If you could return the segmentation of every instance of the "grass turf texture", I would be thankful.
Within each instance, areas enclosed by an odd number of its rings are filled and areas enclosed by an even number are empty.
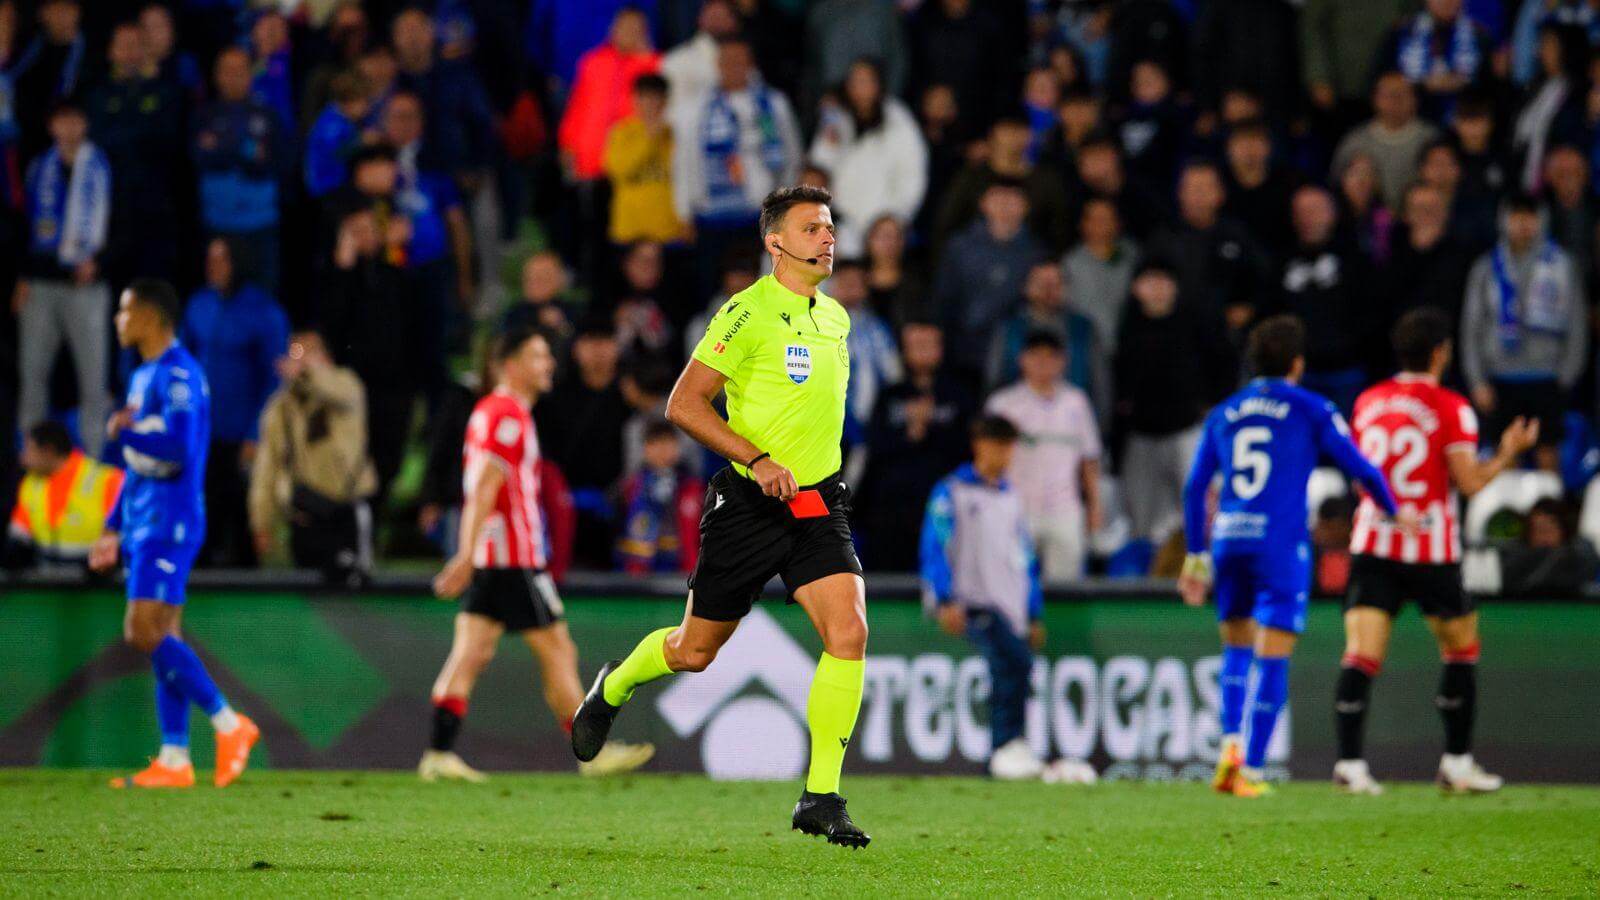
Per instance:
[[[1396,785],[1382,798],[1346,798],[1320,783],[1294,784],[1259,802],[1216,797],[1201,785],[1116,783],[1084,788],[949,778],[845,778],[852,813],[874,837],[870,848],[852,852],[788,830],[798,784],[712,782],[688,776],[645,776],[596,782],[563,775],[497,775],[488,785],[426,785],[400,773],[252,772],[226,791],[204,786],[173,793],[106,789],[106,773],[79,770],[0,770],[0,895],[386,895],[581,894],[666,896],[698,893],[783,896],[932,895],[1274,895],[1600,895],[1595,826],[1600,820],[1600,788],[1517,786],[1490,797],[1445,797],[1423,785]]]

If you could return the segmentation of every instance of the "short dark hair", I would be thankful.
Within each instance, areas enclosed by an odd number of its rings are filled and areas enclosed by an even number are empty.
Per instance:
[[[59,456],[66,456],[72,452],[73,444],[69,433],[65,426],[53,420],[45,420],[31,427],[27,432],[27,438],[40,448]]]
[[[1503,208],[1505,213],[1524,213],[1536,215],[1540,214],[1540,204],[1537,198],[1530,194],[1522,192],[1518,192],[1513,194],[1505,200]]]
[[[133,280],[126,289],[138,302],[151,308],[159,315],[164,325],[175,329],[181,318],[182,310],[181,302],[177,293],[170,283],[162,279],[144,277]]]
[[[64,98],[55,102],[51,107],[46,122],[52,121],[62,115],[75,115],[87,119],[87,112],[80,104],[69,98]]]
[[[1025,337],[1021,345],[1021,351],[1025,352],[1040,348],[1047,348],[1057,353],[1063,353],[1065,349],[1065,344],[1060,335],[1052,331],[1040,329],[1029,332]]]
[[[653,418],[646,423],[643,430],[643,439],[645,443],[663,439],[676,441],[678,432],[670,422],[662,418]]]
[[[762,200],[759,224],[761,236],[778,231],[781,227],[785,216],[792,207],[804,203],[831,204],[832,199],[831,192],[824,188],[800,185],[774,189]]]
[[[1562,534],[1563,541],[1570,540],[1576,531],[1576,516],[1571,505],[1557,497],[1544,497],[1534,503],[1528,510],[1527,517],[1529,519],[1536,515],[1550,516],[1556,523]]]
[[[986,414],[975,418],[970,427],[971,440],[992,440],[1004,442],[1016,442],[1021,435],[1015,424],[1004,416],[993,414]]]
[[[352,154],[349,164],[350,170],[353,172],[361,166],[374,161],[397,162],[398,158],[397,150],[385,143],[377,143],[364,146]]]
[[[1255,373],[1260,376],[1281,377],[1290,374],[1296,359],[1305,356],[1305,327],[1297,317],[1285,314],[1270,317],[1254,327],[1249,335],[1247,343],[1247,357]]]
[[[1256,137],[1271,142],[1271,132],[1265,121],[1259,118],[1252,117],[1243,120],[1231,126],[1228,136],[1230,139],[1236,137]]]
[[[544,330],[530,323],[515,323],[496,336],[491,348],[491,357],[495,363],[502,363],[516,355],[527,342],[537,337],[545,340],[547,345],[551,343]]]
[[[1442,311],[1429,306],[1411,311],[1401,316],[1391,332],[1391,342],[1402,371],[1421,372],[1429,368],[1435,350],[1451,340],[1453,332],[1451,319]]]
[[[632,90],[634,94],[653,94],[664,97],[669,94],[669,85],[665,78],[657,74],[648,73],[638,77],[634,82]]]

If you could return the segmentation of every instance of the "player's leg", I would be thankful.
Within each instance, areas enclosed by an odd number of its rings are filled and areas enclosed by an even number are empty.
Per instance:
[[[565,622],[557,621],[548,626],[523,630],[522,636],[532,652],[538,667],[545,700],[565,732],[570,736],[573,726],[573,717],[584,695],[578,676],[578,651]],[[587,775],[610,775],[635,770],[653,758],[655,747],[649,743],[628,744],[617,741],[607,741],[593,760],[579,763],[580,773]]]
[[[1254,659],[1256,625],[1252,616],[1256,589],[1249,557],[1225,555],[1217,556],[1215,592],[1219,634],[1222,648],[1222,664],[1218,676],[1220,700],[1220,742],[1218,762],[1213,781],[1214,790],[1230,794],[1245,759],[1242,738],[1245,703],[1250,670]]]
[[[484,614],[473,612],[459,612],[455,617],[451,650],[434,683],[432,693],[433,712],[429,746],[418,765],[418,775],[429,782],[441,778],[479,782],[486,780],[484,775],[468,766],[453,750],[476,682],[493,657],[499,640],[505,629],[502,623]]]
[[[128,778],[118,777],[111,782],[114,787],[190,787],[195,781],[189,750],[189,700],[175,682],[164,677],[161,668],[151,659],[154,673],[157,714],[161,735],[160,752],[148,768]],[[182,608],[152,601],[130,601],[126,609],[123,630],[124,643],[149,656],[165,637],[178,634]]]
[[[1259,587],[1254,614],[1257,628],[1252,677],[1254,693],[1248,704],[1249,720],[1244,763],[1234,790],[1235,796],[1258,797],[1266,790],[1263,773],[1267,749],[1288,695],[1290,656],[1305,625],[1309,602],[1310,564],[1310,547],[1302,542],[1291,555],[1267,551],[1255,558],[1255,574]]]
[[[1437,641],[1444,666],[1435,702],[1440,712],[1445,731],[1445,752],[1441,759],[1438,782],[1445,790],[1458,793],[1483,793],[1498,790],[1503,784],[1503,778],[1486,772],[1475,761],[1471,752],[1476,705],[1476,673],[1480,650],[1477,612],[1450,617],[1428,615],[1426,620]]]
[[[1382,788],[1372,777],[1364,756],[1364,731],[1372,684],[1386,659],[1393,625],[1393,615],[1387,610],[1369,606],[1352,606],[1344,612],[1345,650],[1342,656],[1334,703],[1338,754],[1333,777],[1336,786],[1351,793],[1376,795],[1382,793]]]
[[[811,756],[805,788],[795,810],[793,827],[807,834],[824,834],[829,842],[854,847],[865,846],[871,839],[851,821],[838,791],[843,762],[859,711],[864,684],[865,654],[868,631],[865,610],[865,584],[859,573],[838,572],[806,583],[792,590],[795,601],[804,608],[823,642],[823,652],[814,675],[806,708],[811,741]]]

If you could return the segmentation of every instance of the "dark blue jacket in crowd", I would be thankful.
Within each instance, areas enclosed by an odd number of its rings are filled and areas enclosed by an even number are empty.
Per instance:
[[[492,109],[485,89],[474,71],[461,62],[436,61],[426,73],[401,73],[397,80],[401,87],[416,94],[422,101],[427,113],[422,165],[426,168],[452,174],[485,166],[490,162],[494,131]]]
[[[643,11],[649,20],[652,36],[659,36],[660,17],[657,0],[533,0],[524,33],[524,47],[528,59],[538,71],[559,78],[564,86],[570,87],[579,57],[606,40],[613,20],[621,9],[630,7]]]
[[[329,102],[317,117],[306,137],[304,179],[308,192],[314,197],[321,197],[344,185],[349,179],[348,163],[350,157],[360,146],[360,126],[346,118],[335,103]]]
[[[413,267],[430,264],[445,258],[450,254],[451,246],[447,218],[448,211],[461,205],[461,197],[453,182],[441,174],[423,171],[411,175],[402,170],[395,199],[398,206],[409,218],[413,235],[407,249],[407,265]]]
[[[268,294],[253,284],[244,284],[227,296],[212,288],[203,288],[191,297],[185,310],[180,335],[183,345],[198,359],[207,375],[212,394],[212,438],[218,441],[233,442],[257,440],[259,415],[279,383],[275,362],[286,350],[289,329],[286,314]]]
[[[292,152],[275,111],[251,100],[235,103],[211,103],[198,112],[193,148],[198,177],[202,221],[209,232],[237,234],[275,227],[279,221],[278,198],[280,181],[286,166],[292,164]]]

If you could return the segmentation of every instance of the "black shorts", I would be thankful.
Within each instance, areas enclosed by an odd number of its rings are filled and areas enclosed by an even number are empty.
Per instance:
[[[1476,610],[1476,603],[1464,590],[1459,564],[1427,564],[1405,563],[1358,553],[1352,560],[1349,585],[1344,604],[1346,610],[1356,607],[1369,607],[1383,610],[1392,616],[1397,615],[1406,600],[1415,600],[1424,615],[1445,618],[1460,617]]]
[[[849,522],[850,492],[837,475],[801,489],[817,489],[829,509],[827,515],[803,519],[794,517],[785,503],[763,494],[758,484],[726,467],[715,474],[708,485],[700,527],[700,547],[697,564],[689,580],[693,616],[716,621],[735,621],[748,614],[764,586],[775,575],[780,576],[792,602],[795,589],[826,576],[847,572],[860,575],[862,570],[854,549]]]
[[[461,611],[482,615],[500,622],[507,630],[519,631],[548,627],[564,618],[563,606],[550,575],[540,570],[519,568],[475,569],[471,583],[461,601]]]
[[[1568,392],[1560,387],[1556,380],[1536,380],[1497,381],[1492,385],[1497,398],[1494,408],[1486,417],[1487,432],[1484,436],[1491,446],[1496,443],[1507,426],[1517,417],[1540,420],[1539,447],[1558,447],[1564,440]]]

